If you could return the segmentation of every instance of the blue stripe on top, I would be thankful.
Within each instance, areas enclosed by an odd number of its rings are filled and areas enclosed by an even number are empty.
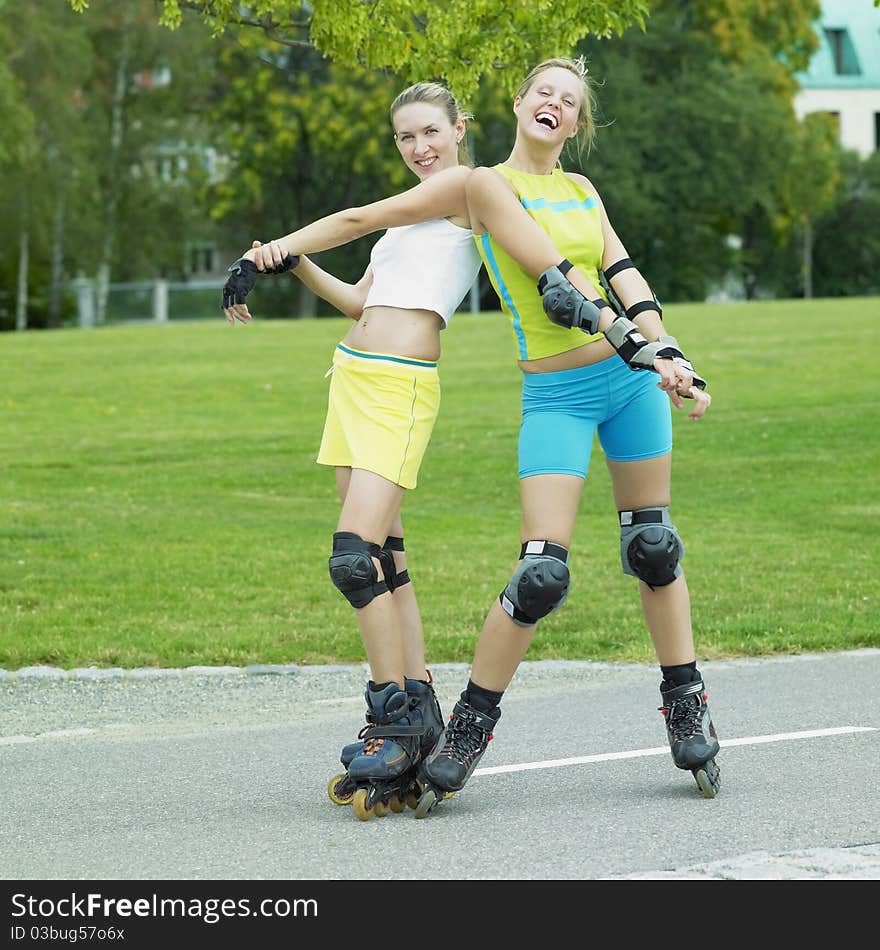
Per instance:
[[[435,368],[439,364],[435,361],[430,361],[406,358],[375,353],[371,353],[349,348],[341,343],[337,343],[337,348],[354,357],[422,367],[429,368]]]
[[[489,232],[485,232],[479,236],[486,262],[495,277],[500,295],[511,311],[513,329],[516,336],[521,360],[528,360],[526,339],[522,327],[521,319],[508,288],[502,277],[491,245]]]
[[[582,200],[572,199],[561,201],[550,201],[544,198],[531,199],[525,198],[521,198],[521,203],[526,210],[537,210],[548,209],[554,212],[562,212],[580,209],[589,210],[596,206],[596,199],[591,196]]]

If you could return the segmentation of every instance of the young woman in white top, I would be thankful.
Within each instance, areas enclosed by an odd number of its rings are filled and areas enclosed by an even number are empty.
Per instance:
[[[416,767],[440,737],[444,725],[426,665],[422,624],[414,590],[407,573],[400,508],[406,491],[416,487],[419,468],[439,409],[441,334],[477,276],[481,262],[470,229],[465,183],[470,171],[463,142],[467,117],[450,91],[439,83],[418,83],[401,92],[390,108],[398,152],[421,182],[401,195],[335,213],[268,244],[252,248],[230,268],[232,276],[224,289],[223,308],[230,325],[252,319],[244,300],[260,272],[281,273],[287,270],[356,322],[336,347],[330,374],[328,410],[317,462],[334,467],[342,504],[329,563],[331,581],[355,608],[371,676],[366,689],[367,723],[356,742],[344,747],[341,758],[348,772],[331,780],[328,790],[333,802],[351,803],[359,820],[417,804]],[[338,281],[303,255],[334,247],[387,227],[372,251],[370,265],[356,285]]]

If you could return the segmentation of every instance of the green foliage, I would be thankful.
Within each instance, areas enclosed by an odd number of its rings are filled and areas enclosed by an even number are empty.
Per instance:
[[[846,153],[843,159],[840,200],[817,217],[815,224],[813,287],[818,296],[854,296],[880,293],[880,151],[863,160],[854,152]]]
[[[797,133],[797,123],[788,97],[779,88],[777,70],[759,57],[738,64],[718,57],[718,48],[707,33],[683,28],[678,16],[669,11],[655,12],[646,33],[631,29],[620,38],[583,47],[596,85],[601,117],[596,149],[582,166],[602,195],[617,231],[662,300],[703,300],[711,285],[722,277],[735,261],[726,239],[741,232],[743,221],[759,207],[771,218],[778,212],[778,192]]]
[[[813,25],[821,13],[821,0],[775,0],[769,4],[766,0],[688,0],[686,5],[677,0],[660,0],[659,7],[676,9],[680,13],[686,10],[686,14],[697,29],[704,28],[709,30],[721,54],[730,60],[742,62],[754,56],[759,49],[768,57],[781,59],[789,71],[805,70],[819,42]]]
[[[507,92],[512,92],[519,77],[545,56],[565,54],[584,36],[603,37],[618,33],[634,23],[643,26],[649,8],[646,0],[403,0],[371,2],[344,0],[315,0],[308,4],[279,0],[260,0],[244,5],[231,0],[197,0],[183,5],[200,12],[215,34],[234,24],[246,23],[263,28],[274,40],[300,45],[307,43],[342,66],[394,71],[405,83],[431,78],[443,79],[465,100],[475,92],[481,78],[494,71],[502,71]],[[159,22],[174,29],[184,21],[179,0],[163,0]],[[88,0],[68,0],[76,11],[88,9]]]
[[[248,247],[252,239],[282,234],[340,208],[364,203],[416,183],[396,152],[389,117],[389,105],[402,87],[397,80],[358,67],[348,68],[322,59],[313,49],[273,47],[260,32],[248,31],[241,34],[239,44],[223,49],[217,99],[209,114],[212,124],[227,131],[227,173],[207,194],[212,216],[224,224],[228,243],[237,250]],[[357,280],[366,268],[371,241],[321,255],[319,260],[344,279]]]
[[[327,579],[327,556],[340,505],[331,471],[314,463],[326,407],[326,369],[347,320],[264,321],[230,329],[219,315],[214,322],[17,334],[4,340],[0,360],[4,388],[0,456],[4,501],[0,557],[0,668],[13,669],[41,662],[65,667],[269,663],[350,663],[364,660],[353,611]],[[691,592],[698,657],[721,657],[880,646],[877,617],[880,588],[875,549],[866,541],[880,513],[865,476],[880,466],[880,419],[874,361],[878,299],[668,306],[666,323],[708,380],[714,406],[698,424],[674,412],[673,514],[688,549],[683,563]],[[519,547],[519,504],[516,463],[520,381],[506,320],[497,314],[458,314],[443,339],[443,403],[417,487],[405,500],[403,513],[411,575],[422,607],[430,662],[469,662],[485,613],[509,578]],[[528,657],[647,662],[653,659],[635,582],[620,569],[619,532],[607,470],[595,445],[572,546],[573,589],[564,608],[541,622]],[[833,400],[827,379],[847,380],[836,392]]]

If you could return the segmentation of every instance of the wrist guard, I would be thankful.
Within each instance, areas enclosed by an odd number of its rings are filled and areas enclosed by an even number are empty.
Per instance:
[[[248,293],[253,289],[259,272],[254,262],[245,258],[240,258],[227,268],[230,275],[222,290],[222,308],[226,309],[236,304],[243,304]]]
[[[284,273],[295,268],[301,258],[297,255],[286,254],[278,264],[261,272],[252,260],[245,258],[240,258],[227,268],[231,276],[227,280],[222,290],[222,308],[226,309],[236,304],[245,304],[245,299],[255,285],[257,278],[261,273],[275,275]]]
[[[654,342],[647,341],[634,323],[625,317],[618,317],[604,334],[619,355],[632,370],[653,370],[654,360],[658,358],[668,358],[690,371],[693,375],[693,385],[705,391],[706,381],[695,372],[691,364],[680,350],[677,340],[670,335],[662,335]],[[686,394],[681,394],[688,398],[694,398]]]
[[[542,297],[542,303],[545,313],[552,322],[562,327],[579,329],[588,334],[597,334],[601,308],[607,304],[601,298],[595,301],[588,300],[565,276],[573,265],[564,259],[559,265],[548,268],[539,277],[537,287]]]
[[[658,358],[674,358],[683,356],[674,337],[662,336],[656,341],[650,342],[644,337],[636,324],[626,317],[618,317],[605,332],[605,336],[628,367],[634,370],[652,370],[654,360]]]

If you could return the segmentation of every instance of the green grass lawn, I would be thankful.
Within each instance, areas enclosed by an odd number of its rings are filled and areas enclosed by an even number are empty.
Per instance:
[[[231,329],[219,315],[216,321],[0,335],[0,485],[0,668],[47,664],[61,667],[359,662],[364,659],[353,611],[328,580],[327,559],[339,509],[332,470],[316,465],[333,347],[347,329],[347,319],[260,321]],[[879,646],[880,415],[876,351],[880,299],[667,306],[664,320],[709,384],[714,406],[698,424],[675,412],[672,517],[685,541],[698,657],[713,658]],[[441,411],[416,489],[405,500],[404,519],[410,568],[422,607],[430,662],[469,662],[486,611],[508,579],[519,550],[519,504],[516,465],[520,377],[508,324],[500,315],[459,313],[443,338]],[[653,662],[635,581],[620,571],[618,524],[599,444],[595,445],[572,550],[572,591],[563,609],[542,621],[528,657]]]

